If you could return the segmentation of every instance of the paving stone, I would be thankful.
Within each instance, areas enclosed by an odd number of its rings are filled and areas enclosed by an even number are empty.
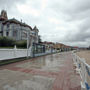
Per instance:
[[[61,53],[49,55],[35,58],[19,62],[7,65],[0,67],[0,90],[81,90],[80,84],[80,80],[81,80],[79,75],[78,75],[74,72],[74,68],[72,58],[71,52],[63,52],[65,53]]]

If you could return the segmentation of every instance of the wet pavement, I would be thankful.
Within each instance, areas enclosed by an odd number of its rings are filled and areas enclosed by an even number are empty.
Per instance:
[[[0,67],[0,90],[81,90],[80,85],[80,76],[77,74],[75,72],[72,59],[72,55],[71,52],[63,52],[65,53],[61,53],[49,55],[40,57],[34,58],[27,60],[11,64]]]

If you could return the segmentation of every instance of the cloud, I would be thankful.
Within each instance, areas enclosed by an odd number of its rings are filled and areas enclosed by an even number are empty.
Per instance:
[[[40,14],[40,13],[37,9],[29,7],[30,6],[24,5],[17,5],[17,10],[18,8],[19,12],[26,15],[29,14],[36,16],[39,16]]]
[[[23,2],[24,4],[25,0],[0,0],[0,10],[3,9],[7,10],[12,8],[16,5],[17,1],[18,3],[22,3]],[[15,7],[15,9],[16,9],[16,8]]]

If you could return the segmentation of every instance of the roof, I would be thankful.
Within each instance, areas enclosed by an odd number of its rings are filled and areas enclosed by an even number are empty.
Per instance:
[[[0,16],[0,21],[4,21],[5,19],[5,18]]]
[[[25,23],[23,23],[19,21],[14,18],[12,19],[10,19],[3,22],[3,24],[5,24],[9,22],[10,23],[20,24],[21,26],[28,27],[32,30],[31,26],[30,26]]]
[[[0,21],[3,21],[8,19],[7,14],[8,13],[4,10],[2,10],[1,13],[0,17]]]
[[[33,29],[34,30],[35,30],[39,31],[37,27],[35,25]]]
[[[53,42],[49,42],[45,41],[46,42],[42,42],[42,44],[55,44]]]

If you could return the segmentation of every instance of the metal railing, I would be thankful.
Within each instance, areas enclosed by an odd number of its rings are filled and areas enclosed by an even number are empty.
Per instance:
[[[76,67],[76,72],[78,72],[80,74],[81,78],[81,86],[82,90],[84,89],[85,90],[90,90],[90,65],[87,64],[84,58],[80,58],[80,57],[75,54],[77,53],[73,53],[73,58],[74,64],[77,68]]]

